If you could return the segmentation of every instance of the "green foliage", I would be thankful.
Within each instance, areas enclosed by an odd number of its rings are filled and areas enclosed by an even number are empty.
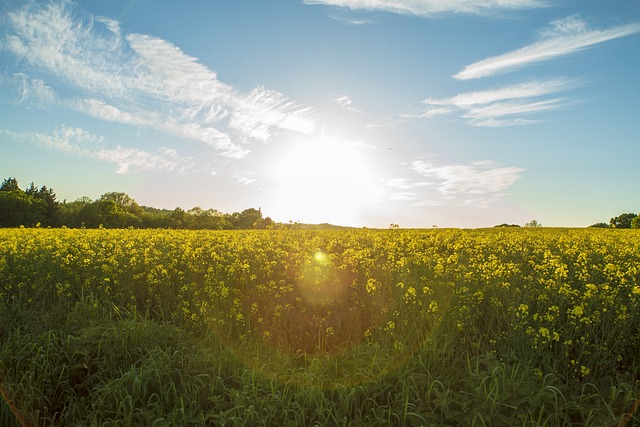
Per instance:
[[[111,202],[123,211],[131,214],[135,216],[141,215],[145,211],[138,204],[135,200],[125,193],[121,192],[109,192],[104,194],[99,198],[98,202]]]
[[[640,229],[640,216],[636,216],[632,221],[631,224],[631,228],[638,229]]]
[[[33,226],[37,225],[44,226],[54,226],[58,225],[59,219],[58,203],[54,191],[44,186],[38,189],[33,182],[30,185],[25,191],[21,190],[16,179],[11,177],[4,180],[0,188],[0,227]]]
[[[601,223],[597,223],[589,226],[591,228],[609,228],[609,224],[602,222]]]
[[[610,228],[632,228],[632,222],[638,215],[634,213],[625,213],[610,219]]]
[[[63,226],[73,228],[163,228],[203,230],[262,229],[274,228],[275,222],[268,217],[264,218],[260,209],[248,209],[230,214],[224,214],[214,209],[205,210],[198,206],[186,211],[180,208],[171,210],[140,206],[133,198],[122,192],[107,192],[94,201],[87,197],[70,202],[59,203],[53,190],[44,186],[37,188],[33,181],[25,191],[20,190],[16,178],[6,178],[0,187],[0,227],[34,226],[53,227]]]
[[[15,191],[20,190],[19,187],[17,179],[13,177],[8,177],[10,178],[5,179],[0,187],[0,191]]]
[[[0,227],[34,226],[45,220],[47,209],[47,205],[44,200],[28,195],[23,191],[19,190],[0,191]]]

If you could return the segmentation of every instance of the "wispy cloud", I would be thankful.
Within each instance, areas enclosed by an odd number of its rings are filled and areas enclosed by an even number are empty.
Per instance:
[[[352,99],[348,96],[344,95],[344,96],[335,97],[334,102],[341,107],[347,110],[359,113],[363,112],[362,111],[354,107],[353,108],[353,103]]]
[[[0,129],[0,133],[18,142],[34,144],[51,150],[63,152],[70,154],[116,164],[118,173],[127,173],[145,170],[166,171],[183,173],[193,168],[194,163],[192,158],[180,156],[176,150],[160,147],[156,154],[147,151],[119,146],[112,148],[107,147],[103,138],[80,128],[62,126],[49,133],[31,131],[23,132],[14,132]]]
[[[555,98],[531,102],[522,102],[516,101],[498,102],[483,106],[475,107],[468,110],[464,117],[474,119],[490,119],[500,117],[518,115],[537,113],[558,109],[565,105],[566,101],[561,98]]]
[[[445,203],[457,202],[462,205],[472,205],[484,208],[504,196],[506,192],[521,176],[525,169],[516,167],[497,167],[492,161],[479,161],[466,164],[456,164],[440,165],[424,160],[414,160],[408,166],[408,171],[413,172],[414,176],[386,180],[387,191],[391,199],[410,201],[416,205],[437,205]]]
[[[8,14],[5,28],[0,32],[2,49],[14,55],[23,68],[16,73],[22,77],[19,83],[21,101],[36,96],[48,102],[55,102],[60,106],[70,107],[97,118],[138,126],[152,127],[167,133],[203,142],[213,147],[223,156],[241,158],[250,151],[250,141],[266,141],[279,129],[309,133],[314,125],[312,112],[277,92],[259,86],[246,94],[219,80],[215,72],[168,41],[142,34],[125,34],[118,22],[110,18],[89,16],[69,1],[54,1],[45,3],[30,3]],[[38,79],[28,77],[31,70],[38,70]]]
[[[237,175],[236,178],[236,183],[239,184],[244,185],[248,185],[253,183],[256,182],[256,178],[252,177],[251,174],[247,174],[249,175]]]
[[[429,98],[424,102],[430,105],[443,106],[451,106],[459,108],[470,108],[479,105],[485,105],[500,101],[531,98],[556,93],[577,86],[580,82],[575,80],[563,79],[553,79],[551,80],[526,82],[489,90],[466,92],[447,99],[437,99]]]
[[[55,91],[42,80],[40,79],[32,78],[23,73],[15,73],[13,77],[13,82],[18,91],[16,100],[19,104],[26,103],[32,103],[36,105],[46,105],[52,103],[56,98]]]
[[[549,2],[542,0],[485,0],[481,1],[475,0],[364,0],[303,0],[307,4],[326,5],[344,7],[355,10],[381,11],[402,14],[406,14],[427,17],[438,14],[447,13],[463,13],[484,15],[506,10],[544,7]]]
[[[546,28],[540,32],[541,40],[519,49],[473,63],[467,66],[452,77],[462,80],[474,79],[512,71],[532,64],[577,52],[601,43],[618,38],[628,36],[640,32],[640,23],[636,23],[618,26],[603,30],[589,29],[586,22],[574,15],[564,19],[554,21]]]
[[[333,15],[329,15],[330,18],[343,23],[350,25],[355,25],[353,26],[372,24],[375,22],[373,20],[367,19],[348,17],[341,17]]]
[[[457,113],[462,117],[470,120],[470,124],[477,126],[507,126],[531,124],[538,121],[515,116],[528,116],[565,107],[572,102],[563,98],[544,98],[545,96],[570,89],[582,84],[580,80],[557,79],[543,81],[533,81],[487,90],[462,93],[446,99],[438,99],[428,98],[423,102],[428,106],[424,111],[406,117],[432,118],[437,116]],[[502,119],[506,116],[510,116],[508,120]]]

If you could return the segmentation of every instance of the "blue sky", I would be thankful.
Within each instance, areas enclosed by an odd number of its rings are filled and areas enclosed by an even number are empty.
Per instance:
[[[60,199],[95,198],[108,191],[124,191],[143,205],[173,209],[199,207],[232,212],[255,206],[276,220],[378,227],[396,223],[404,227],[482,227],[505,223],[523,224],[534,219],[546,226],[588,226],[625,212],[639,212],[640,96],[640,3],[636,0],[391,0],[230,0],[179,2],[166,0],[29,2],[9,0],[0,5],[0,165],[3,178],[15,176],[24,188],[31,182],[52,187]]]

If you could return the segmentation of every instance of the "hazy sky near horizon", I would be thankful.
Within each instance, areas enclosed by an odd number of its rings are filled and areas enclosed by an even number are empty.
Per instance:
[[[23,189],[33,182],[53,188],[60,199],[95,198],[108,191],[124,191],[142,205],[173,209],[199,207],[231,212],[253,207],[276,220],[377,227],[397,223],[404,227],[482,227],[505,223],[523,224],[534,219],[546,226],[586,226],[626,212],[640,212],[640,106],[640,0],[277,0],[229,0],[178,2],[168,0],[54,1],[5,0],[0,7],[0,178],[16,177]]]

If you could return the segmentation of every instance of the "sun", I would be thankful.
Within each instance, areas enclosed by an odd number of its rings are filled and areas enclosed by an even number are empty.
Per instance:
[[[379,198],[379,181],[374,172],[370,158],[372,147],[362,143],[340,140],[333,138],[317,138],[297,142],[274,163],[273,170],[276,181],[276,191],[275,206],[278,216],[306,223],[331,223],[337,225],[360,226],[368,208]]]

